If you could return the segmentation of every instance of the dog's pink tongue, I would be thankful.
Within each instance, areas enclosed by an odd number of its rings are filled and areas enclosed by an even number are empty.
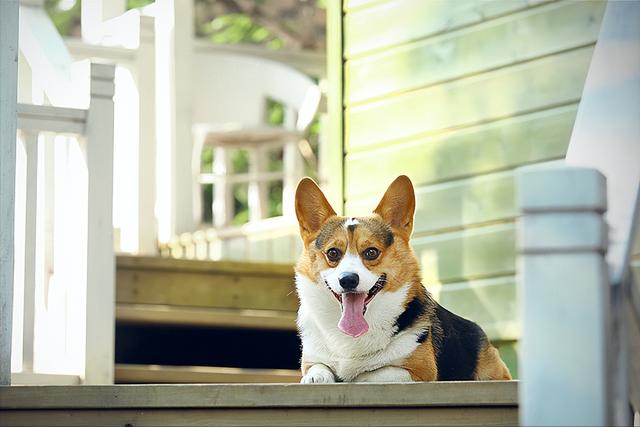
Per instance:
[[[344,333],[353,337],[359,337],[368,331],[368,324],[364,317],[364,302],[367,295],[366,293],[342,293],[342,315],[337,327]]]

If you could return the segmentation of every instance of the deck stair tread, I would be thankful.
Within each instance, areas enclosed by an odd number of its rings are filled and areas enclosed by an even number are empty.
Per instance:
[[[233,309],[200,307],[178,306],[166,304],[140,304],[118,303],[116,307],[116,318],[117,322],[153,325],[199,326],[238,328],[269,329],[274,330],[296,330],[295,322],[296,316],[294,312],[274,310]]]
[[[226,384],[124,385],[58,386],[0,386],[0,409],[60,409],[107,408],[241,408],[250,406],[256,408],[373,407],[435,407],[490,406],[517,407],[517,391],[518,381],[477,381],[455,382],[425,382],[376,384],[370,383],[306,384]]]
[[[292,265],[248,262],[195,260],[121,255],[117,257],[116,304],[116,354],[115,381],[120,384],[185,383],[282,383],[299,382],[300,373],[296,365],[296,355],[285,360],[281,350],[266,351],[259,363],[252,363],[251,354],[243,350],[247,339],[257,339],[264,345],[265,340],[281,346],[293,346],[291,351],[296,352],[298,345],[292,343],[295,339],[297,302],[294,286]],[[221,346],[211,347],[204,343],[225,339],[231,347]],[[185,333],[195,339],[184,341]]]
[[[117,256],[116,301],[123,311],[131,312],[132,304],[166,305],[178,308],[185,307],[196,307],[213,309],[264,310],[294,313],[297,309],[298,303],[293,280],[294,274],[292,265],[219,261],[186,260],[155,257],[127,256]],[[165,316],[165,322],[169,316]]]
[[[287,369],[255,369],[224,367],[193,366],[151,365],[137,364],[115,364],[115,381],[120,384],[127,383],[157,384],[166,383],[297,383],[300,379],[300,371]]]
[[[384,384],[252,384],[198,385],[153,385],[0,387],[0,425],[65,426],[93,425],[172,426],[182,425],[205,426],[297,426],[302,425],[325,426],[389,426],[393,425],[416,426],[448,425],[455,426],[474,425],[512,426],[518,424],[517,381],[504,382],[463,382]]]

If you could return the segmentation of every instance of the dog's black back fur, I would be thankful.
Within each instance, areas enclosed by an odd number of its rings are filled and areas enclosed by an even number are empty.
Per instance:
[[[451,312],[436,303],[436,307],[432,319],[432,334],[438,374],[438,380],[444,381],[459,380],[473,380],[479,353],[487,341],[486,335],[478,325]]]

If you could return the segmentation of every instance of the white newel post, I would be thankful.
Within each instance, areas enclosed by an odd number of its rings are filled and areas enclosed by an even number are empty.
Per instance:
[[[18,16],[19,4],[18,0],[1,0],[0,5],[0,385],[11,384],[11,359],[13,300],[14,252],[14,214],[15,192],[17,89],[18,33]]]
[[[112,183],[113,169],[113,105],[115,67],[111,65],[91,64],[91,100],[87,119],[86,140],[86,158],[88,173],[87,284],[86,301],[86,355],[84,384],[113,384],[114,372],[115,284],[115,259],[113,245],[112,205],[113,193]]]
[[[603,216],[606,209],[606,185],[604,176],[594,169],[564,166],[550,167],[535,166],[521,169],[518,180],[520,216],[518,225],[519,273],[518,287],[521,311],[522,333],[519,355],[521,383],[519,387],[520,425],[548,426],[579,425],[611,425],[608,404],[607,374],[608,356],[610,291],[605,260],[607,228]]]
[[[157,251],[157,225],[155,220],[156,182],[155,176],[156,172],[156,132],[155,109],[156,104],[155,87],[156,83],[155,72],[155,40],[154,17],[140,16],[140,44],[136,60],[136,76],[139,95],[139,149],[138,204],[138,253],[145,255],[155,255]]]

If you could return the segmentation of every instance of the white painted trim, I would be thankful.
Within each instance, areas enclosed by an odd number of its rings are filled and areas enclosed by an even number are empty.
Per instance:
[[[1,0],[0,5],[0,76],[0,144],[0,385],[11,384],[12,315],[14,260],[14,213],[15,191],[16,143],[16,121],[17,79],[19,2],[15,0]]]

